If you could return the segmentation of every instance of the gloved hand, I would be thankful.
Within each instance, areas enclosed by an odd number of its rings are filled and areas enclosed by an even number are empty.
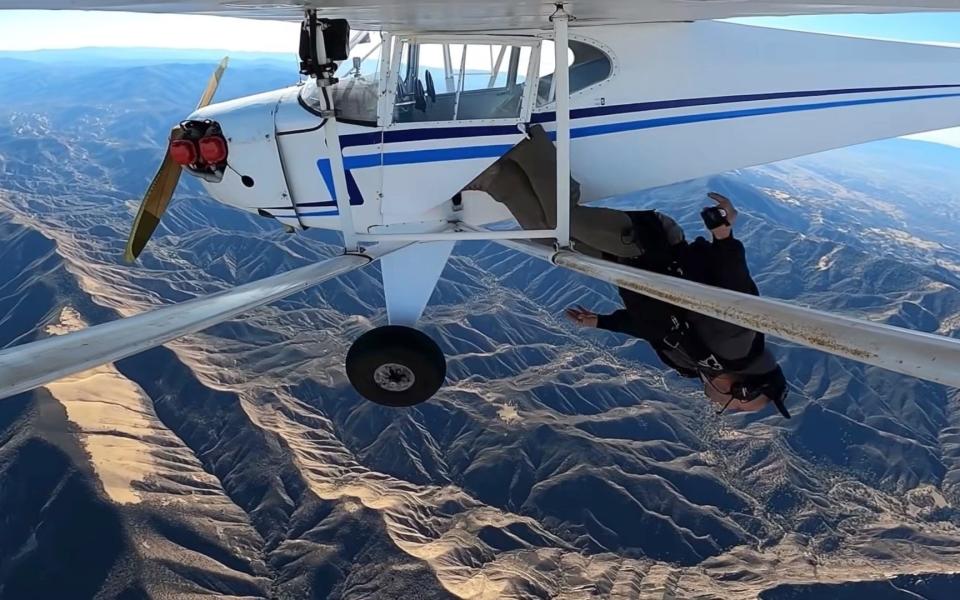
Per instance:
[[[726,219],[729,225],[721,225],[711,230],[714,239],[721,240],[731,237],[733,226],[738,215],[737,211],[730,200],[726,197],[716,192],[709,192],[708,197],[715,202],[717,206],[726,212]]]

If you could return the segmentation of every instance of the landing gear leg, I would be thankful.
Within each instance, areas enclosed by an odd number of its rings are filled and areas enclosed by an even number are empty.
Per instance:
[[[389,407],[409,407],[423,402],[431,398],[443,384],[446,373],[446,360],[438,345],[429,336],[414,328],[396,325],[390,325],[374,329],[364,334],[354,342],[346,356],[346,373],[351,383],[360,394],[372,402]]]

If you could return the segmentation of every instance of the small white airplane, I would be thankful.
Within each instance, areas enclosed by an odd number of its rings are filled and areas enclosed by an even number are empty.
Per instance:
[[[344,255],[210,296],[0,351],[0,398],[21,392],[75,372],[157,346],[379,259],[390,324],[365,333],[345,357],[348,376],[361,395],[384,405],[409,406],[429,399],[443,384],[446,362],[436,343],[415,328],[456,240],[494,240],[565,267],[713,317],[855,360],[960,388],[960,341],[793,306],[626,267],[577,254],[569,239],[570,174],[580,183],[584,203],[658,186],[858,143],[960,125],[960,49],[798,33],[708,20],[740,16],[957,10],[956,0],[581,0],[559,3],[534,1],[308,0],[290,4],[263,0],[33,0],[0,0],[0,8],[117,10],[214,14],[301,21],[300,57],[305,84],[218,104],[210,104],[226,63],[217,70],[196,111],[172,130],[167,154],[141,205],[126,253],[131,260],[141,252],[167,206],[182,171],[198,177],[215,200],[276,220],[291,229],[321,228],[343,232]],[[555,138],[556,228],[545,230],[490,230],[487,226],[511,217],[491,196],[463,188],[526,136],[531,126],[541,126]],[[528,242],[534,238],[555,240],[555,247]]]

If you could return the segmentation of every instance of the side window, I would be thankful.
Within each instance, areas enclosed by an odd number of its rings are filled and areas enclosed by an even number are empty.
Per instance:
[[[365,125],[375,126],[377,122],[377,112],[379,96],[379,72],[382,50],[382,35],[374,32],[356,32],[351,42],[351,47],[348,59],[341,62],[336,72],[338,83],[328,88],[333,97],[338,118],[344,121]],[[325,90],[316,86],[316,79],[310,78],[301,89],[301,98],[311,109],[324,110],[328,104],[324,98]]]
[[[351,46],[349,58],[339,65],[336,76],[339,80],[331,89],[334,96],[335,105],[339,117],[346,121],[375,125],[377,121],[377,107],[379,95],[379,69],[382,51],[382,38],[380,34],[371,32],[358,32]]]
[[[569,85],[571,94],[607,79],[612,71],[612,64],[610,58],[601,50],[586,43],[570,39],[568,55],[570,76]],[[555,83],[554,79],[555,63],[555,48],[553,40],[545,40],[541,48],[539,78],[537,94],[537,106],[548,104],[555,100]]]
[[[394,123],[490,119],[512,119],[520,116],[531,52],[530,47],[493,44],[424,43],[416,44],[404,42],[398,73]]]

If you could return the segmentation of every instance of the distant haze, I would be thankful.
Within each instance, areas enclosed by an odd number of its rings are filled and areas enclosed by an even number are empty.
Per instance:
[[[116,12],[69,11],[25,11],[0,11],[0,50],[20,50],[61,49],[87,47],[144,47],[190,49],[208,49],[259,52],[296,52],[299,36],[299,23],[294,23],[196,15],[147,14]]]

